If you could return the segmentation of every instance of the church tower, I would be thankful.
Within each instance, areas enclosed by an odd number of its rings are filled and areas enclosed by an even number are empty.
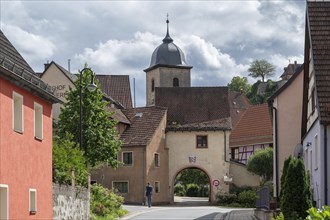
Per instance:
[[[166,21],[167,25],[167,32],[162,44],[157,47],[152,54],[150,66],[144,70],[146,73],[146,90],[147,106],[154,105],[155,95],[155,87],[191,87],[190,71],[192,67],[187,65],[185,59],[184,53],[182,51],[178,46],[174,44],[172,39],[169,34],[169,22],[168,17]]]

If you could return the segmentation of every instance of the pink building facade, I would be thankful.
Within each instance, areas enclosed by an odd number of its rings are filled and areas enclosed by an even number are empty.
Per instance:
[[[52,202],[52,104],[58,101],[50,92],[48,88],[35,74],[30,72],[29,66],[0,31],[0,43],[1,48],[0,57],[0,96],[0,219],[53,219]],[[17,59],[12,58],[14,53]]]

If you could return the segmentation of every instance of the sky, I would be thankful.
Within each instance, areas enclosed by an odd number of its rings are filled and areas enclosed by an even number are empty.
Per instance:
[[[226,86],[234,76],[247,77],[251,85],[258,79],[248,77],[248,68],[252,61],[259,59],[264,59],[276,66],[276,73],[272,80],[279,80],[285,66],[295,61],[303,63],[305,22],[305,0],[259,0],[178,1],[158,1],[80,0],[0,0],[0,28],[15,47],[36,72],[43,72],[45,63],[53,61],[67,69],[70,58],[70,71],[74,73],[83,68],[86,62],[97,74],[130,75],[132,95],[134,91],[133,80],[135,78],[135,88],[136,106],[146,106],[145,75],[144,69],[149,67],[152,53],[166,35],[166,25],[167,13],[169,18],[169,33],[175,44],[181,48],[185,55],[187,65],[192,66],[191,75],[192,86]]]

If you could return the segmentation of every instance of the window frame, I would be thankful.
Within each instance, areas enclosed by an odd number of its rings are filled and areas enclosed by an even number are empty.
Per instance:
[[[34,137],[39,140],[43,140],[43,106],[40,104],[36,102],[34,102]]]
[[[29,191],[29,211],[30,215],[35,215],[37,211],[37,190],[33,188],[30,188]],[[34,200],[33,202],[32,199],[33,197],[32,196],[34,193]],[[34,206],[32,206],[32,203],[34,202]]]
[[[207,149],[208,147],[208,135],[196,135],[196,148],[199,149]],[[204,147],[204,143],[203,139],[202,140],[201,146],[199,146],[199,138],[203,138],[205,138],[206,142],[206,144]]]
[[[133,166],[134,164],[134,156],[133,151],[123,151],[122,154],[122,160],[123,166],[129,167],[127,166]],[[129,164],[125,163],[124,158],[124,154],[131,154],[131,163]]]
[[[160,154],[156,152],[154,154],[154,161],[155,167],[160,167]],[[157,157],[157,161],[156,159]]]
[[[155,193],[160,193],[160,181],[155,181],[154,184],[155,190],[154,188]]]
[[[179,79],[176,77],[174,77],[173,80],[173,87],[180,87]]]
[[[0,191],[1,193],[1,189],[5,189],[6,193],[5,195],[6,197],[5,196],[6,202],[6,208],[5,212],[6,216],[4,216],[0,216],[1,220],[2,218],[3,217],[5,218],[3,219],[8,219],[9,215],[9,189],[8,185],[4,184],[0,184]],[[1,197],[0,200],[1,202]],[[0,209],[1,211],[1,206]]]
[[[152,77],[151,82],[151,92],[154,92],[155,90],[155,81]]]
[[[112,189],[115,190],[113,191],[118,190],[118,193],[123,194],[128,194],[129,192],[129,181],[127,180],[115,180],[117,181],[112,181]],[[121,192],[116,188],[114,187],[115,183],[126,183],[127,185],[127,192]]]
[[[23,95],[20,94],[14,91],[13,90],[12,101],[12,127],[15,132],[23,134],[24,132],[24,99]],[[20,106],[17,106],[18,105]]]

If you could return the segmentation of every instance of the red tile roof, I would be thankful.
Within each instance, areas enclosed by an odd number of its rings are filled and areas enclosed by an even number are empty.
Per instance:
[[[323,123],[329,124],[330,122],[330,56],[330,2],[328,1],[317,2],[307,1],[307,17],[308,21],[311,40],[312,55],[314,66],[316,82],[316,89],[320,120],[322,124]]]
[[[164,117],[166,117],[166,112],[167,112],[166,108],[160,107],[150,106],[152,107],[146,107],[127,109],[123,109],[122,112],[124,113],[131,123],[131,124],[122,134],[120,139],[124,142],[123,146],[146,146],[149,142],[153,136],[156,130],[159,126]]]
[[[262,104],[260,105],[251,105],[246,111],[239,121],[236,126],[231,133],[230,138],[230,147],[250,145],[266,143],[273,143],[273,132],[270,113],[269,109],[268,104]]]
[[[172,88],[155,87],[155,106],[163,106],[168,108],[167,119],[168,126],[166,130],[218,130],[231,129],[230,111],[228,97],[228,87],[170,87]]]
[[[129,77],[128,75],[96,75],[96,79],[100,82],[100,87],[102,92],[106,94],[112,98],[116,101],[117,101],[125,107],[123,108],[132,108],[132,102]]]
[[[232,126],[234,128],[239,120],[242,116],[246,110],[251,104],[249,102],[248,98],[242,93],[241,92],[229,91],[229,97],[230,111]]]

